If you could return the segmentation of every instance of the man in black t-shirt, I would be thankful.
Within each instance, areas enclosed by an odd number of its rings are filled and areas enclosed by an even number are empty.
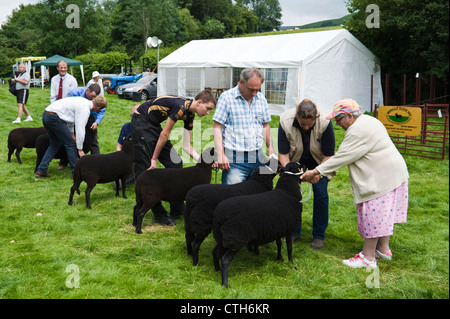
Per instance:
[[[183,168],[182,160],[173,146],[169,139],[169,135],[175,124],[179,120],[184,121],[183,150],[191,156],[197,162],[200,156],[191,145],[192,133],[195,115],[196,114],[201,117],[207,115],[214,109],[216,102],[214,95],[209,91],[201,91],[194,99],[190,99],[168,95],[155,98],[140,105],[132,116],[130,128],[132,135],[134,147],[133,173],[136,181],[140,173],[148,169],[153,169],[157,167],[157,161],[158,159],[165,168]],[[161,224],[168,225],[175,225],[174,219],[181,216],[184,211],[184,203],[170,203],[171,217],[167,217],[167,213],[161,203],[158,203],[152,210],[155,216],[155,220]],[[166,121],[163,129],[161,123]]]

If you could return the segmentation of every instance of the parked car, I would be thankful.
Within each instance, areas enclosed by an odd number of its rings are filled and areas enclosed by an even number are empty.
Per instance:
[[[128,99],[136,99],[136,96],[142,88],[141,95],[141,100],[148,100],[157,96],[157,74],[145,75],[137,81],[119,86],[115,91],[119,98]]]

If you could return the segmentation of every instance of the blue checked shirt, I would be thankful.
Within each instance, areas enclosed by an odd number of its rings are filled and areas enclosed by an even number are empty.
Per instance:
[[[222,133],[223,137],[223,146],[227,149],[240,152],[261,150],[263,144],[263,123],[268,123],[271,119],[268,108],[267,101],[263,94],[259,92],[253,99],[250,108],[247,101],[240,94],[239,85],[225,92],[219,98],[213,118],[213,120],[223,125]]]

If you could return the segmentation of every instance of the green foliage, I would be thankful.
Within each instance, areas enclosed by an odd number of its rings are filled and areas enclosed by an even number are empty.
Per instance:
[[[84,70],[85,75],[89,78],[89,76],[93,71],[97,71],[101,73],[114,74],[120,73],[121,69],[121,65],[124,65],[124,60],[130,58],[126,53],[116,52],[109,52],[104,54],[100,53],[90,53],[82,55],[75,57],[76,60],[83,62]],[[75,68],[74,71],[74,76],[80,79],[81,74],[79,68]]]
[[[303,218],[303,238],[293,244],[293,264],[288,263],[285,242],[282,252],[285,261],[276,261],[276,247],[274,243],[261,246],[261,255],[255,256],[244,249],[238,253],[229,268],[230,290],[220,286],[220,274],[214,271],[211,255],[215,242],[211,234],[201,246],[198,266],[193,268],[191,258],[186,255],[183,220],[179,220],[175,227],[161,227],[153,221],[151,211],[144,217],[143,235],[137,235],[131,224],[135,198],[133,185],[127,188],[128,199],[114,196],[112,184],[98,184],[91,193],[92,210],[86,209],[84,198],[85,182],[81,186],[81,196],[75,195],[73,206],[66,205],[72,181],[70,170],[57,171],[58,160],[52,161],[48,171],[54,175],[48,179],[36,179],[33,173],[36,156],[34,149],[23,149],[21,156],[24,164],[19,165],[13,155],[12,163],[6,163],[7,152],[6,143],[9,131],[16,127],[42,127],[40,116],[49,102],[50,89],[31,88],[28,106],[35,121],[14,125],[10,123],[17,116],[17,104],[6,86],[0,86],[0,108],[4,111],[0,129],[0,171],[2,177],[0,191],[0,299],[132,299],[139,298],[162,299],[354,299],[449,299],[449,170],[448,153],[444,161],[413,157],[405,157],[410,172],[410,198],[407,224],[396,224],[390,244],[395,258],[391,261],[379,261],[379,288],[370,288],[367,283],[371,274],[363,269],[352,269],[342,265],[341,260],[352,256],[362,249],[363,240],[357,233],[355,211],[347,169],[343,167],[329,184],[330,204],[330,217],[324,249],[316,252],[309,247],[312,237],[312,199],[304,203]],[[130,120],[130,110],[135,102],[119,99],[114,95],[107,95],[108,105],[105,118],[99,126],[99,143],[103,153],[114,152],[121,126]],[[196,120],[194,128],[202,133],[195,141],[205,147],[212,139],[212,114]],[[80,288],[70,288],[65,285],[69,275],[65,268],[70,265],[78,265],[80,272]],[[279,117],[273,116],[270,124],[275,142]],[[345,132],[339,127],[335,127],[338,146],[341,142]],[[179,145],[180,139],[171,133],[173,145]],[[182,131],[183,123],[176,123],[175,130]],[[309,186],[302,184],[307,193]],[[185,159],[185,165],[193,165]]]
[[[418,72],[429,75],[435,74],[439,77],[448,77],[449,67],[449,1],[415,0],[394,0],[390,1],[372,0],[349,0],[347,5],[352,15],[344,26],[362,42],[376,55],[380,58],[383,70],[388,73],[395,74],[414,74]],[[369,14],[365,12],[368,4],[375,4],[379,6],[380,14],[380,28],[367,28],[366,19]]]
[[[223,23],[213,18],[209,18],[206,22],[203,28],[204,32],[204,36],[207,38],[222,38],[225,33],[225,27]]]

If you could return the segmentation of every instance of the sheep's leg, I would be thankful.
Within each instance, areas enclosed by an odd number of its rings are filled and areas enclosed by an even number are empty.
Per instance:
[[[14,149],[11,150],[10,148],[8,154],[8,158],[7,162],[11,162],[11,157],[14,151]]]
[[[71,187],[70,192],[70,193],[68,205],[72,205],[73,203],[73,197],[75,190],[76,189],[75,184]]]
[[[193,245],[193,256],[192,254],[193,260],[193,264],[195,267],[198,263],[198,261],[199,249],[203,241],[205,240],[206,236],[201,236],[197,235],[195,238]]]
[[[292,245],[293,241],[292,238],[292,234],[290,234],[286,236],[286,241],[288,256],[288,260],[292,263],[293,263],[292,252]]]
[[[279,237],[276,241],[277,249],[277,259],[278,261],[282,261],[283,260],[281,252],[282,243],[280,238]]]
[[[86,203],[86,207],[89,209],[93,209],[91,207],[90,198],[90,194],[92,190],[91,188],[87,188],[85,192]]]
[[[194,236],[191,231],[186,228],[186,223],[185,225],[185,236],[187,252],[188,255],[192,255],[193,253],[192,243],[194,240]]]
[[[139,209],[138,204],[136,204],[133,209],[133,220],[132,225],[135,226],[137,225],[137,217]]]
[[[222,285],[226,286],[225,287],[229,288],[228,281],[228,267],[231,261],[234,257],[238,251],[236,250],[227,249],[225,253],[222,258]]]
[[[22,163],[20,156],[20,155],[22,148],[18,149],[17,149],[15,154],[19,164],[23,164]]]
[[[120,185],[119,181],[121,180],[118,179],[114,181],[115,183],[116,194],[115,195],[117,198],[119,195],[119,191]]]
[[[141,234],[142,234],[142,222],[145,215],[148,210],[143,207],[142,207],[137,211],[136,222],[136,233]]]
[[[126,185],[126,178],[122,178],[120,179],[122,186],[122,197],[125,199],[127,199],[126,192],[125,193]],[[116,194],[117,196],[118,194],[118,189]]]
[[[220,267],[219,258],[218,249],[218,245],[216,245],[213,250],[212,252],[214,265],[216,271],[220,271],[221,270]]]

